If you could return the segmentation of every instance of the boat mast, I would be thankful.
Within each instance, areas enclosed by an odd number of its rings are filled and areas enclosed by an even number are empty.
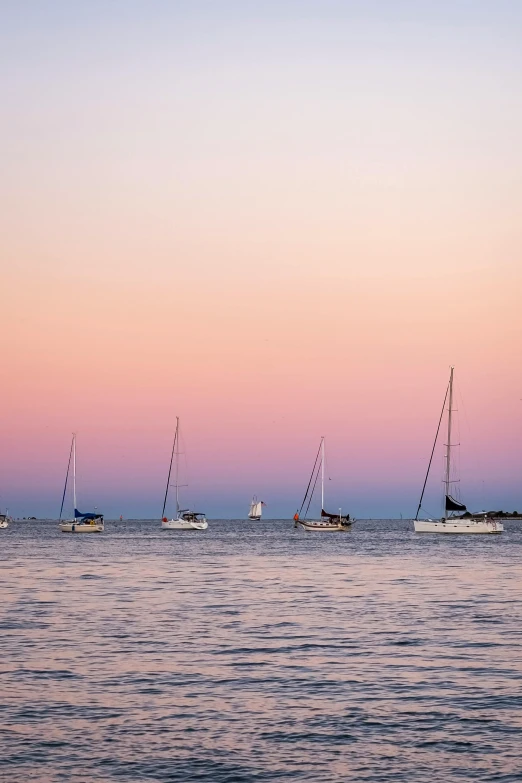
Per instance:
[[[314,461],[313,467],[308,484],[300,509],[296,512],[299,519],[300,518],[308,498],[308,504],[305,513],[305,519],[307,514],[315,489],[318,478],[320,466],[317,464],[320,458],[321,450],[321,442]]]
[[[73,493],[74,517],[76,519],[77,500],[76,493],[76,435],[74,432],[73,435]]]
[[[450,493],[450,478],[451,456],[451,445],[452,423],[452,412],[453,390],[453,379],[454,367],[451,367],[450,373],[449,388],[448,426],[447,445],[446,459],[445,484],[445,498],[444,502],[446,505],[446,498]],[[444,514],[446,509],[444,505]]]
[[[179,472],[179,417],[176,417],[176,431],[175,435],[176,453],[176,469],[175,476],[176,484],[175,482],[176,496],[176,518],[179,518],[179,481],[178,483]]]
[[[420,512],[425,491],[430,472],[434,454],[444,413],[449,390],[449,384],[448,383],[439,419],[436,433],[432,449],[424,482],[416,513],[415,517],[415,521],[417,521]]]
[[[324,435],[321,440],[321,517],[324,509],[324,458],[325,454],[324,445]]]
[[[74,435],[73,435],[70,449],[67,469],[65,483],[63,492],[61,505],[59,517],[59,521],[61,521],[67,488],[69,477],[72,458],[73,453],[74,439]]]
[[[165,510],[168,496],[172,466],[176,446],[177,440],[178,430],[178,426],[177,424],[174,439],[172,449],[168,475],[163,507],[162,512],[162,519],[165,514]]]

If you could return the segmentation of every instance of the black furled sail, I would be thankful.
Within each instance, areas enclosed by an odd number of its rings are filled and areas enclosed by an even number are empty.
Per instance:
[[[322,509],[321,512],[321,516],[322,518],[326,518],[330,520],[344,520],[348,521],[350,517],[349,514],[343,516],[338,513],[336,514],[332,514]]]
[[[446,511],[461,512],[465,512],[467,509],[465,505],[457,501],[450,495],[445,495],[445,507]]]

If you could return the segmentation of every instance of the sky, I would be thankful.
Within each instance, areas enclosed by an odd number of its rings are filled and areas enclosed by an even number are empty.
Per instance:
[[[267,517],[291,517],[301,502],[321,436],[327,440],[326,506],[361,517],[409,517],[415,513],[451,366],[455,365],[460,493],[470,508],[522,509],[522,307],[522,102],[522,5],[515,1],[264,0],[122,0],[79,2],[22,0],[2,5],[0,31],[2,100],[0,201],[1,263],[0,505],[18,516],[58,516],[72,431],[78,434],[78,502],[83,511],[95,506],[110,516],[157,518],[161,512],[176,416],[180,416],[184,447],[184,500],[215,518],[244,517],[253,493],[265,501]],[[430,513],[440,513],[443,446],[437,448],[425,506]]]

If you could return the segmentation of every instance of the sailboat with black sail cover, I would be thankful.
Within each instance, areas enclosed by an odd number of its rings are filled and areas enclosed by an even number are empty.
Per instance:
[[[294,516],[294,527],[300,527],[308,532],[337,532],[349,530],[351,528],[353,521],[348,514],[343,516],[340,508],[338,514],[329,513],[324,510],[324,488],[325,466],[325,440],[322,436],[310,478],[300,510]],[[317,483],[320,474],[321,480],[321,512],[319,520],[307,519],[307,516]],[[303,517],[302,515],[306,504],[306,506]]]
[[[67,469],[66,477],[59,517],[60,527],[61,532],[68,533],[100,533],[104,531],[104,515],[97,512],[80,512],[77,508],[76,477],[76,435],[73,434]],[[71,464],[72,462],[73,482],[73,498],[74,518],[70,520],[66,520],[62,522],[62,515],[67,489]]]
[[[195,512],[188,509],[181,509],[179,501],[179,491],[180,487],[179,480],[179,417],[176,417],[176,426],[164,500],[162,514],[162,530],[183,530],[187,531],[204,530],[208,529],[208,523],[203,512]],[[173,462],[175,463],[175,480],[176,516],[169,520],[165,515],[165,511],[168,499]]]
[[[414,531],[422,533],[462,534],[490,534],[503,532],[503,525],[501,521],[490,517],[485,513],[469,513],[465,505],[453,496],[453,485],[459,481],[452,478],[452,450],[456,444],[452,444],[453,401],[454,367],[451,367],[449,380],[439,420],[436,434],[414,522]],[[419,519],[424,495],[443,417],[446,406],[448,400],[447,441],[446,445],[444,479],[444,501],[443,516],[439,519]]]

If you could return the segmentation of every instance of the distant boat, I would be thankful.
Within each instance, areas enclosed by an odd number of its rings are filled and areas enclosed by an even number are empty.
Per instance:
[[[176,427],[168,475],[165,495],[162,513],[162,530],[204,530],[208,528],[208,524],[204,513],[191,511],[188,509],[180,509],[179,498],[179,417],[176,417]],[[176,493],[176,517],[169,520],[165,515],[165,510],[169,492],[173,461],[175,461],[175,483],[174,485]]]
[[[0,514],[0,529],[4,529],[8,527],[11,520],[12,519],[8,516],[8,512],[7,509],[5,514]]]
[[[452,485],[459,482],[451,478],[451,466],[452,448],[456,444],[452,444],[453,389],[454,367],[451,367],[449,381],[444,400],[442,409],[423,487],[414,522],[414,532],[429,533],[454,534],[485,534],[500,533],[504,530],[502,522],[483,513],[479,514],[470,514],[467,510],[466,505],[453,497]],[[448,420],[444,480],[444,505],[442,518],[437,520],[432,519],[422,520],[418,518],[420,513],[425,490],[428,479],[447,399],[448,399]],[[463,514],[456,517],[455,514]]]
[[[248,515],[249,520],[257,521],[261,520],[262,516],[262,507],[266,504],[262,501],[258,501],[256,496],[254,496],[251,502],[250,509]]]
[[[340,509],[338,514],[332,514],[324,510],[324,479],[325,457],[325,440],[322,436],[319,448],[304,498],[300,509],[294,516],[294,527],[301,527],[308,532],[330,532],[345,531],[351,528],[353,520],[351,520],[349,515],[342,516]],[[321,514],[319,520],[307,520],[307,515],[320,472],[321,478]],[[300,517],[306,503],[307,504],[303,519]]]
[[[97,512],[89,512],[83,513],[77,510],[76,479],[76,435],[73,434],[62,501],[59,518],[61,532],[68,533],[100,533],[104,531],[104,515]],[[69,475],[71,466],[72,461],[73,483],[73,497],[74,519],[62,521],[62,515],[67,489]]]

